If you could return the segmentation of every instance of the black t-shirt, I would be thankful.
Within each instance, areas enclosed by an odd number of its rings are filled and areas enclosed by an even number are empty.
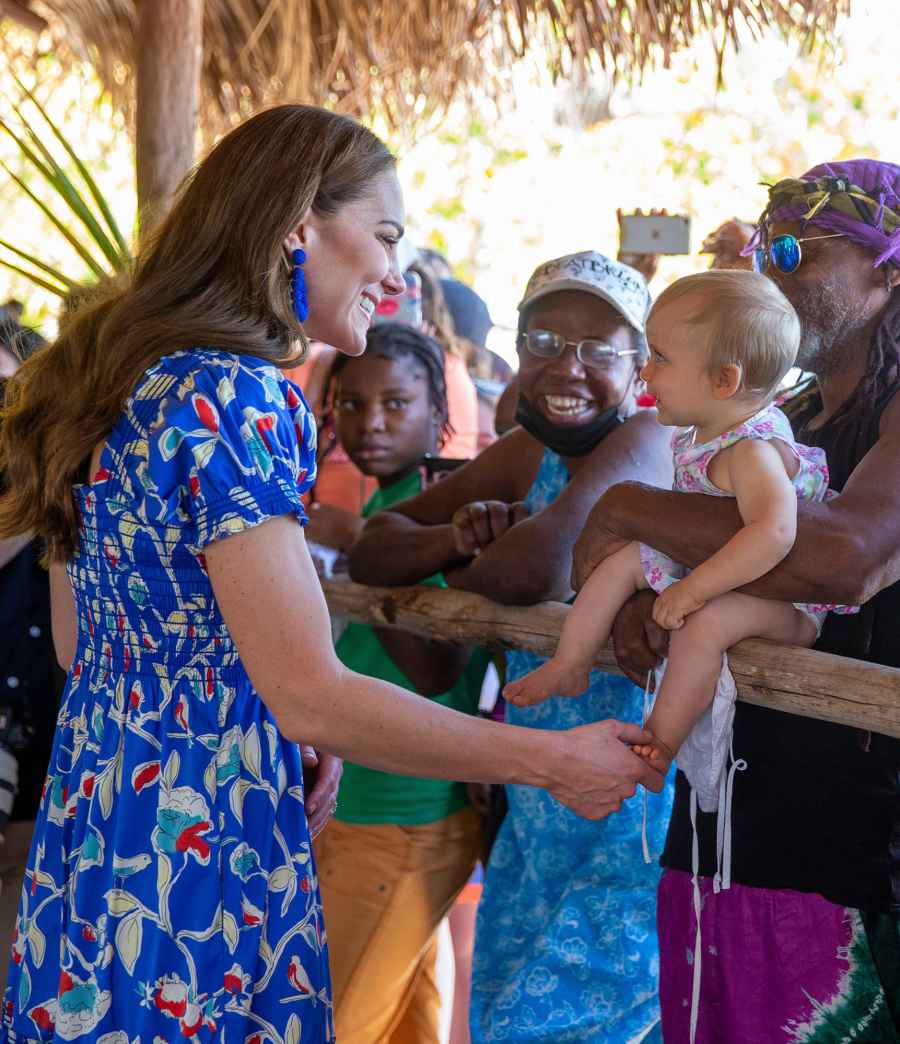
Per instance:
[[[18,761],[19,789],[10,819],[15,820],[33,819],[36,814],[51,752],[59,701],[65,677],[57,664],[52,644],[48,574],[39,564],[39,547],[32,542],[0,570],[0,723],[0,738],[12,751]]]
[[[734,777],[732,881],[754,887],[814,892],[839,905],[869,910],[900,910],[900,741],[850,728],[740,703],[735,710],[734,757],[746,759],[748,768]],[[879,593],[856,616],[829,615],[816,649],[900,668],[900,582]],[[891,396],[886,396],[852,455],[834,453],[843,463],[832,469],[830,451],[842,434],[843,416],[812,432],[804,424],[822,408],[814,395],[793,412],[792,423],[799,442],[820,446],[828,453],[832,488],[841,490],[852,468],[878,439],[878,421]],[[691,870],[690,790],[684,775],[677,773],[675,803],[662,861],[664,866],[687,871]],[[716,815],[699,813],[700,873],[711,877],[716,871]]]

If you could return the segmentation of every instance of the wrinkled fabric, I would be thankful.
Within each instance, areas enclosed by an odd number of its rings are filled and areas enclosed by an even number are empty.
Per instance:
[[[718,453],[744,439],[779,440],[792,449],[799,466],[792,483],[799,500],[822,501],[828,494],[828,471],[823,450],[795,443],[788,419],[776,406],[770,404],[735,428],[706,443],[695,444],[693,428],[677,430],[672,439],[675,474],[673,490],[717,496],[734,496],[713,484],[708,475],[708,468]],[[704,812],[716,811],[727,759],[734,716],[736,688],[727,663],[727,657],[723,656],[723,664],[711,705],[682,746],[677,758],[678,765],[696,791],[700,808]],[[660,593],[686,575],[686,570],[663,553],[646,545],[640,545],[640,557],[646,580],[652,589]],[[808,615],[820,630],[827,612],[856,613],[859,607],[818,604],[798,604],[797,608]]]
[[[654,862],[645,864],[641,846],[642,794],[625,802],[621,811],[600,822],[587,822],[563,807],[545,790],[521,786],[507,786],[509,809],[491,853],[477,923],[471,1002],[471,1037],[473,1044],[531,1044],[659,1042],[658,949],[655,928],[655,900],[659,871],[656,858],[662,846],[672,802],[671,780],[661,795],[648,795],[648,836]],[[509,723],[528,727],[559,730],[611,717],[640,722],[644,692],[623,678],[594,671],[586,694],[575,698],[553,698],[531,708],[507,707]],[[557,454],[545,449],[540,471],[525,501],[534,514],[558,498],[569,478],[565,467]],[[507,679],[519,678],[545,661],[533,654],[517,651],[507,655]]]
[[[819,164],[798,178],[783,179],[770,188],[769,201],[754,236],[741,254],[748,255],[765,239],[767,226],[772,222],[798,222],[842,235],[873,253],[875,268],[887,262],[900,265],[900,166],[882,161],[862,159]]]
[[[13,1044],[74,1040],[86,1044],[153,1044],[186,1039],[246,1044],[319,1044],[333,1039],[329,973],[322,912],[305,811],[300,747],[281,736],[273,716],[253,688],[215,600],[202,553],[207,544],[284,514],[306,520],[300,498],[315,474],[315,423],[298,390],[262,359],[196,350],[166,357],[145,374],[108,439],[92,483],[75,489],[80,515],[79,547],[67,566],[78,615],[78,645],[64,696],[17,918],[0,1040]]]
[[[899,1039],[860,911],[830,903],[819,895],[783,890],[754,889],[735,884],[727,891],[714,892],[712,879],[701,877],[702,978],[696,1044],[837,1044],[856,1041],[874,1044],[897,1044]],[[660,947],[660,995],[665,1044],[688,1044],[695,935],[691,877],[688,873],[667,869],[660,880],[657,919]]]

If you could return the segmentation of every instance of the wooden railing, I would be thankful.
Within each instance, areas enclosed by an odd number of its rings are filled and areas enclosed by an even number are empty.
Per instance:
[[[728,654],[740,700],[782,711],[864,729],[900,738],[900,670],[801,648],[782,646],[762,640],[744,640]],[[331,613],[376,626],[400,629],[431,638],[508,649],[518,648],[547,656],[554,651],[568,605],[549,601],[528,607],[503,606],[476,594],[424,586],[393,588],[368,587],[348,582],[324,581],[323,586]],[[597,659],[598,668],[621,674],[609,647]]]

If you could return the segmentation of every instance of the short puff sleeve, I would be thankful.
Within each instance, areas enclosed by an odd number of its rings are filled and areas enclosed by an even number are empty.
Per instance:
[[[315,482],[316,430],[315,420],[299,389],[276,368],[260,359],[220,353],[189,353],[198,361],[167,388],[148,433],[147,493],[152,489],[159,512],[156,520],[194,527],[185,543],[196,553],[208,544],[284,514],[295,514],[303,525],[308,520],[300,497]]]

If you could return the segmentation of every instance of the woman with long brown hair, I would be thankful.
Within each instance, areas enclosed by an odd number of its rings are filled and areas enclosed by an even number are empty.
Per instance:
[[[69,676],[17,921],[2,1039],[11,1042],[205,1039],[316,1044],[333,1038],[327,955],[310,835],[332,810],[328,787],[317,787],[305,805],[300,740],[331,754],[320,765],[334,782],[336,756],[393,772],[459,780],[510,781],[548,787],[561,801],[588,817],[601,818],[633,792],[636,781],[662,785],[623,744],[643,740],[641,729],[611,722],[553,734],[473,719],[341,666],[331,644],[327,611],[303,540],[301,495],[315,477],[314,422],[301,395],[278,371],[299,361],[307,335],[359,355],[377,301],[402,287],[394,253],[405,219],[393,157],[374,135],[347,118],[296,105],[261,113],[223,139],[186,183],[172,212],[144,248],[126,285],[100,290],[63,324],[59,340],[27,361],[9,387],[0,436],[0,466],[9,482],[0,502],[0,537],[31,529],[47,542],[54,589],[54,640]]]

